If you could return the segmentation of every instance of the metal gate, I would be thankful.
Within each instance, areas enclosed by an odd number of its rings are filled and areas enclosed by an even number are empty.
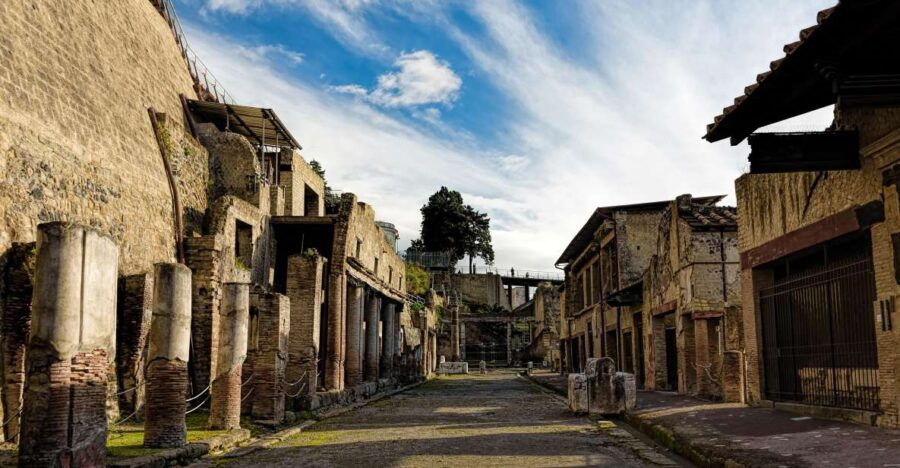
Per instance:
[[[872,308],[876,296],[870,244],[867,236],[850,241],[821,247],[812,253],[774,266],[775,286],[760,291],[760,301],[766,397],[774,401],[787,401],[813,405],[868,410],[877,410],[879,405],[878,368],[874,318]]]

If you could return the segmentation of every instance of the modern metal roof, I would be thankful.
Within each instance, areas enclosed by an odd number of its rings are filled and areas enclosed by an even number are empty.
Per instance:
[[[298,149],[303,149],[286,128],[272,109],[195,100],[188,100],[188,107],[194,115],[204,121],[213,123],[221,130],[226,130],[243,135],[252,143],[259,145],[268,146],[292,147]]]

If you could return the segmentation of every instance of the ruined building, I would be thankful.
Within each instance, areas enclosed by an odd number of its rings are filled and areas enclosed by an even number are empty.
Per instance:
[[[817,24],[801,31],[799,40],[784,47],[785,55],[772,62],[770,67],[709,125],[705,138],[712,142],[728,139],[735,145],[747,139],[750,147],[750,172],[736,180],[747,394],[751,404],[771,402],[775,405],[895,427],[900,426],[900,333],[897,298],[900,289],[900,200],[897,186],[900,163],[900,104],[897,100],[899,61],[896,52],[897,28],[900,24],[900,4],[892,0],[859,2],[844,1],[818,14]],[[761,127],[834,104],[834,123],[824,131],[795,133],[754,133]]]
[[[183,445],[186,402],[209,406],[211,427],[236,428],[242,411],[258,419],[279,422],[286,407],[313,408],[368,396],[387,385],[428,374],[435,358],[432,316],[407,306],[403,263],[375,220],[374,210],[346,192],[335,213],[324,213],[324,182],[300,155],[301,147],[272,109],[237,105],[187,46],[169,1],[74,2],[31,0],[0,5],[0,58],[7,73],[0,73],[0,302],[2,333],[4,437],[20,442],[20,463],[102,465],[107,419],[134,412],[146,416],[145,444],[157,446]]]
[[[617,298],[621,304],[640,305],[642,315],[633,347],[639,350],[637,377],[643,379],[644,388],[676,391],[682,393],[722,399],[725,388],[735,393],[727,395],[727,399],[740,401],[742,385],[740,363],[741,340],[738,333],[726,333],[726,329],[739,330],[741,326],[737,242],[737,214],[734,208],[695,202],[690,195],[683,195],[668,204],[660,221],[655,253],[640,283],[641,294],[633,299],[622,293]],[[734,367],[725,369],[726,355]]]
[[[619,370],[635,375],[638,387],[677,390],[684,393],[721,397],[723,356],[725,350],[722,318],[726,309],[737,302],[736,247],[736,215],[734,209],[716,206],[723,196],[695,198],[685,194],[676,200],[598,208],[565,250],[557,264],[565,264],[566,279],[562,310],[560,342],[565,372],[582,372],[588,358],[611,357]]]

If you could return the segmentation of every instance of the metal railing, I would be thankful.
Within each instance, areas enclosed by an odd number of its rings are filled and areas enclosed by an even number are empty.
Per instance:
[[[552,281],[561,281],[564,279],[562,273],[558,272],[539,271],[531,270],[522,270],[514,268],[503,268],[487,265],[474,265],[471,273],[480,274],[495,274],[506,277],[533,279],[540,279]],[[469,272],[468,268],[458,270],[458,273],[464,274]]]
[[[218,79],[212,73],[206,65],[200,60],[198,55],[189,45],[178,17],[172,0],[160,0],[162,6],[161,13],[168,23],[180,48],[196,87],[199,95],[205,92],[206,96],[200,96],[207,100],[211,99],[226,104],[234,104],[235,100],[227,91]]]

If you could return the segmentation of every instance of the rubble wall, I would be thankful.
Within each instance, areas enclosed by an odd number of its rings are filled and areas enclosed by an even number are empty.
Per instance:
[[[121,247],[119,271],[124,275],[147,271],[154,262],[173,259],[173,241],[171,200],[158,145],[146,110],[151,106],[168,116],[167,128],[184,128],[179,92],[194,98],[191,78],[168,24],[147,0],[125,0],[113,2],[71,2],[60,0],[25,0],[0,3],[0,164],[0,255],[14,242],[34,242],[37,223],[58,220],[87,224],[113,237]],[[206,181],[190,175],[196,166],[206,166],[206,154],[177,132],[172,132],[170,144],[176,155],[173,166],[182,176],[179,180],[185,210],[205,208]]]

